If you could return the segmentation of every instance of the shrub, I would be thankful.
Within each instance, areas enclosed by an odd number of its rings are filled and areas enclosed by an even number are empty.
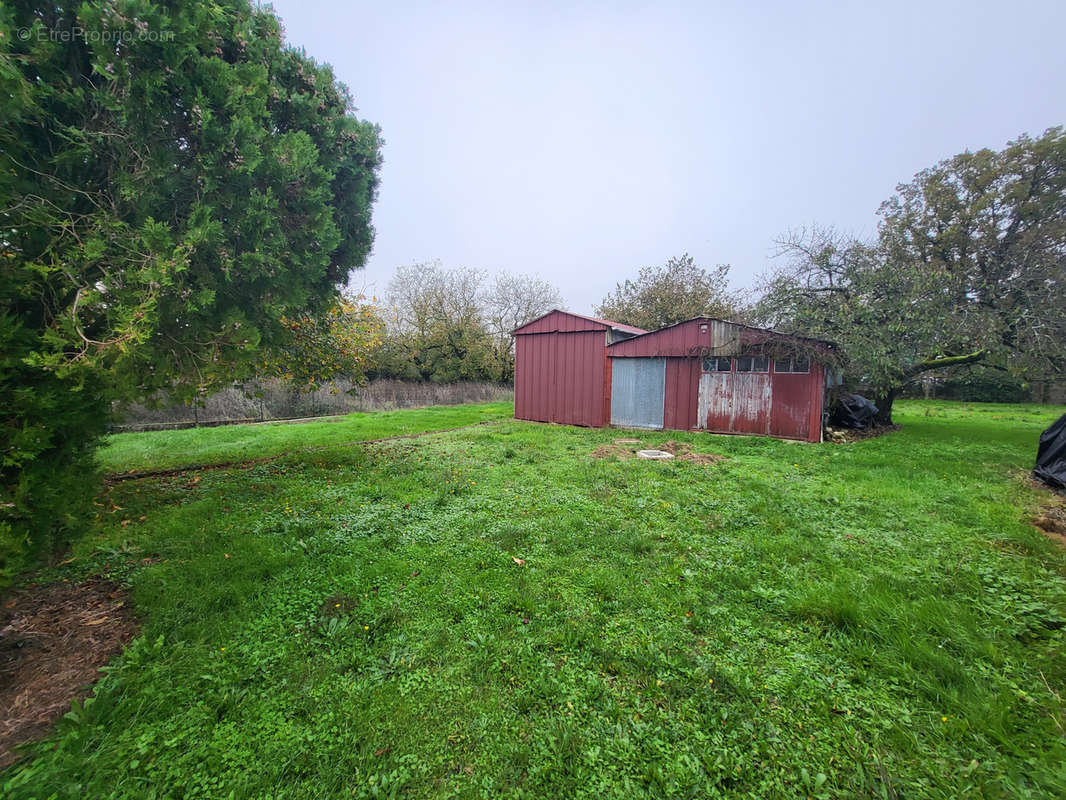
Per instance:
[[[61,374],[28,366],[23,361],[30,356],[34,339],[9,319],[0,321],[0,403],[3,424],[0,433],[0,591],[4,590],[18,573],[32,566],[39,557],[62,547],[84,530],[89,521],[93,498],[98,487],[93,451],[108,422],[109,410],[96,374],[88,371],[71,371]]]

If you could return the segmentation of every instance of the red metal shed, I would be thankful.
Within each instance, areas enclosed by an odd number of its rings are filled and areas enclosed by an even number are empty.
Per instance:
[[[835,347],[832,343],[704,317],[694,319],[610,345],[608,351],[612,381],[610,400],[610,424],[641,427],[768,435],[816,442],[821,440],[825,379],[824,362]]]
[[[515,418],[596,427],[609,424],[610,379],[607,345],[647,332],[639,328],[559,310],[554,310],[515,329]]]

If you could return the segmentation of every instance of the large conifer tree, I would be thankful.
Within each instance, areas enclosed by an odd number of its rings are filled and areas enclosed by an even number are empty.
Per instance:
[[[189,395],[217,381],[241,377],[270,349],[285,347],[291,335],[283,320],[326,309],[351,270],[363,265],[374,238],[370,220],[380,162],[379,129],[354,117],[353,99],[328,68],[284,44],[278,18],[244,0],[148,3],[142,0],[40,4],[20,1],[0,6],[0,410],[0,579],[26,563],[26,555],[71,534],[81,523],[92,490],[92,452],[112,397],[136,397],[165,385]]]

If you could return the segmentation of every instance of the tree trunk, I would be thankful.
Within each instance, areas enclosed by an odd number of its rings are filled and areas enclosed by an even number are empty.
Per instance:
[[[873,400],[878,409],[878,412],[874,419],[876,424],[881,425],[892,425],[892,411],[893,403],[898,391],[897,389],[892,389],[885,392],[877,394]]]

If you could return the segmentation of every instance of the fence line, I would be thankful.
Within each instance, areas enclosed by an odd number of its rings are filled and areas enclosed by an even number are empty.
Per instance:
[[[110,428],[112,432],[173,429],[259,422],[294,420],[361,412],[480,402],[509,401],[513,399],[513,386],[488,382],[465,382],[449,384],[419,383],[383,379],[359,385],[343,379],[309,393],[295,391],[289,383],[277,379],[264,379],[235,384],[205,397],[195,404],[171,403],[166,392],[159,392],[149,404],[114,404],[115,423]]]

